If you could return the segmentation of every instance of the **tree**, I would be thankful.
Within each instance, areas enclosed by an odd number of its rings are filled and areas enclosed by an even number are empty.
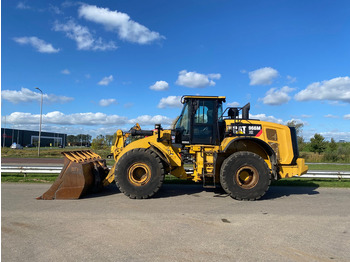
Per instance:
[[[76,136],[72,135],[68,135],[67,138],[67,142],[69,145],[73,145],[74,142],[76,142]]]
[[[287,122],[287,126],[292,127],[294,127],[296,130],[297,136],[303,135],[302,134],[302,129],[304,125],[303,123],[299,123],[295,120],[292,120]]]
[[[101,135],[99,135],[95,138],[92,141],[91,148],[95,150],[99,149],[103,149],[107,147],[105,139],[105,135],[104,137],[101,133]]]
[[[331,140],[329,144],[328,145],[329,151],[331,152],[335,152],[337,150],[338,146],[334,139],[332,137]]]
[[[108,146],[111,146],[113,142],[114,138],[113,140],[113,135],[106,135],[105,137],[105,141]]]
[[[324,152],[326,148],[326,144],[327,144],[324,137],[321,135],[316,133],[313,138],[310,139],[310,151],[313,152],[320,154],[320,153]]]
[[[76,135],[68,135],[67,138],[67,143],[72,146],[86,146],[90,145],[91,141],[91,135],[85,134],[80,134]]]

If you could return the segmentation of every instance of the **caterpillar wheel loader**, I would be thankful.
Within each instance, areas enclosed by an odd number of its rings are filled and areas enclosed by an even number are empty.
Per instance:
[[[154,130],[142,130],[137,123],[128,133],[121,130],[116,131],[116,141],[110,149],[116,164],[109,170],[106,165],[106,161],[96,154],[90,151],[82,151],[64,152],[65,164],[60,175],[48,191],[38,199],[75,199],[92,191],[96,192],[114,181],[121,192],[132,199],[143,199],[151,197],[156,193],[162,185],[165,174],[170,174],[181,179],[191,179],[196,182],[202,183],[204,188],[212,188],[219,184],[233,198],[239,200],[255,200],[260,198],[266,193],[272,180],[296,176],[306,173],[308,169],[303,158],[299,158],[296,132],[295,128],[249,118],[250,103],[240,108],[236,107],[222,108],[226,98],[222,96],[184,96],[180,99],[184,106],[181,114],[171,130],[163,130],[160,124],[156,124]],[[132,136],[144,137],[135,141],[128,143]],[[185,167],[192,167],[192,172],[187,171]]]

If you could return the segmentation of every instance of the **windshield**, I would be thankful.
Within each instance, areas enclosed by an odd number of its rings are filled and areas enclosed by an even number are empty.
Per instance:
[[[219,103],[218,104],[218,120],[221,121],[223,120],[223,106],[221,102]]]
[[[176,124],[176,129],[178,129],[182,130],[182,134],[189,134],[189,128],[190,122],[188,110],[188,104],[186,104]]]

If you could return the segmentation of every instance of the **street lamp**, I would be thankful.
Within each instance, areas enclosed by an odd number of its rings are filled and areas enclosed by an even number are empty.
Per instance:
[[[38,90],[41,92],[41,98],[40,111],[40,115],[39,130],[38,146],[38,156],[40,156],[40,146],[41,134],[42,118],[42,112],[43,98],[43,94],[42,90],[41,90],[37,87],[34,88]]]

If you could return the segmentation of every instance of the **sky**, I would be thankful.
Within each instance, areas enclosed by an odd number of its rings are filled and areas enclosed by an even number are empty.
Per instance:
[[[81,134],[100,135],[113,134],[117,129],[128,130],[137,122],[144,129],[152,129],[155,123],[160,123],[167,129],[181,112],[181,95],[201,95],[226,96],[226,106],[243,106],[250,101],[252,118],[284,124],[292,120],[304,124],[302,134],[307,142],[316,132],[329,139],[350,141],[350,1],[342,0],[293,1],[289,0],[252,0],[162,1],[158,0],[142,1],[131,0],[71,1],[38,0],[16,1],[1,1],[1,127],[31,130],[39,130],[41,92],[36,87],[43,91],[43,123],[42,130],[76,135]]]

